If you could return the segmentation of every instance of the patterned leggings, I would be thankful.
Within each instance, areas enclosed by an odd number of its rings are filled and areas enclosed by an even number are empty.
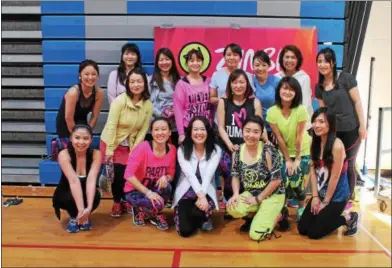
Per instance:
[[[197,196],[191,187],[181,199],[174,209],[174,221],[178,234],[183,237],[188,237],[194,233],[195,233],[197,229],[201,227],[203,223],[210,219],[212,212],[215,209],[215,205],[212,199],[207,195],[208,205],[208,211],[206,212],[200,210],[195,204],[197,200]]]
[[[286,195],[288,198],[292,198],[302,202],[305,199],[304,184],[308,180],[310,169],[310,156],[302,156],[300,164],[300,171],[290,176],[286,173],[286,165],[283,159],[281,167],[282,178],[285,185],[286,191]]]
[[[232,157],[231,153],[226,151],[222,150],[222,156],[219,163],[220,175],[223,177],[224,181],[224,187],[223,192],[224,196],[227,201],[231,198],[233,194],[232,185],[231,166],[232,168]],[[244,188],[242,182],[240,182],[240,193],[244,192]]]
[[[149,218],[153,217],[158,214],[162,212],[164,208],[164,205],[156,203],[154,204],[143,194],[136,190],[131,191],[126,194],[126,199],[132,206],[133,207],[140,208],[146,215]],[[169,183],[166,188],[160,190],[156,187],[150,190],[158,194],[164,199],[165,203],[168,201],[171,195],[172,188],[170,184],[171,183]]]

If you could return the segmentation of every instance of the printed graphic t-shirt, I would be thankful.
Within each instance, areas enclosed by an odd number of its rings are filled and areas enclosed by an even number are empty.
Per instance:
[[[278,150],[274,146],[268,145],[264,145],[264,148],[262,142],[259,142],[258,147],[258,158],[257,162],[249,165],[243,161],[246,148],[246,144],[242,144],[239,151],[234,158],[234,163],[232,169],[232,177],[238,177],[243,183],[244,187],[246,191],[251,191],[258,190],[263,191],[272,180],[282,179],[280,167],[280,156]],[[282,182],[277,189],[271,194],[284,194],[285,190]],[[268,169],[266,157],[267,152],[271,157],[272,166],[271,170]]]
[[[129,178],[134,176],[145,186],[149,189],[153,188],[158,179],[165,175],[169,175],[173,177],[175,172],[176,156],[176,149],[173,145],[169,144],[169,151],[163,157],[159,157],[155,156],[153,152],[150,144],[148,141],[144,141],[136,146],[129,157],[126,169],[124,175],[124,179]],[[126,180],[124,188],[124,192],[129,192],[135,190],[132,184],[127,181]]]

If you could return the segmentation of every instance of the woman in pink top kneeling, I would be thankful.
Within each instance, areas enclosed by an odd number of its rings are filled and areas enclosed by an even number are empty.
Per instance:
[[[145,141],[136,146],[129,157],[124,177],[126,179],[124,190],[127,200],[131,205],[133,209],[133,223],[137,226],[144,226],[147,219],[160,230],[168,230],[168,225],[162,212],[165,204],[169,199],[172,189],[170,182],[173,180],[175,170],[176,158],[176,148],[172,145],[168,143],[171,133],[171,129],[170,122],[165,118],[157,118],[152,121],[151,126],[152,141]]]

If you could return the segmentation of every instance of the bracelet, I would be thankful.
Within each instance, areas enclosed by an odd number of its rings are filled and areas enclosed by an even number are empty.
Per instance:
[[[320,199],[318,195],[317,196],[313,196],[311,197],[316,198]]]
[[[149,197],[152,193],[152,191],[150,190],[148,190],[145,195],[148,199]]]
[[[255,199],[258,205],[259,204],[261,203],[258,197],[259,196],[255,196]]]

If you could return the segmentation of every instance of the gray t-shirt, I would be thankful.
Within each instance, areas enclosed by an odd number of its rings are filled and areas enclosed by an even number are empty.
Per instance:
[[[353,101],[348,91],[357,86],[357,80],[349,73],[341,72],[335,84],[334,88],[328,91],[321,89],[320,85],[316,83],[316,98],[324,101],[325,105],[336,115],[337,119],[337,131],[350,131],[358,127],[359,123],[358,118]]]

